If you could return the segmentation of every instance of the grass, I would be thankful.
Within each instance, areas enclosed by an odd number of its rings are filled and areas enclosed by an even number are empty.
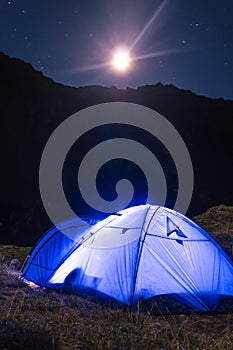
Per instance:
[[[199,225],[205,229],[221,246],[228,255],[232,258],[233,254],[233,206],[220,205],[211,208],[201,215],[194,217],[193,220]]]
[[[35,292],[18,280],[16,270],[17,262],[12,263],[12,260],[18,259],[21,264],[29,252],[30,248],[10,246],[0,246],[0,349],[42,349],[97,349],[101,350],[106,349],[123,350],[127,349],[138,350],[158,349],[163,350],[172,349],[183,350],[220,349],[233,350],[233,314],[221,314],[155,315],[151,312],[142,311],[139,307],[134,313],[129,310],[125,311],[95,302],[89,299],[63,292],[47,291]],[[229,255],[233,237],[232,231],[233,215],[233,207],[220,206],[212,208],[202,215],[194,219],[199,223],[221,242],[225,240],[221,237],[227,237],[227,249]],[[228,227],[225,221],[228,217]]]

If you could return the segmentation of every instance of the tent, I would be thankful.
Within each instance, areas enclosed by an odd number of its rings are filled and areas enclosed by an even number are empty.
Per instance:
[[[80,221],[71,218],[52,228],[41,238],[32,251],[29,258],[23,268],[22,274],[25,281],[30,281],[40,286],[63,289],[82,295],[94,295],[113,302],[134,306],[139,302],[151,305],[152,300],[161,310],[181,311],[210,311],[223,310],[233,304],[233,263],[218,244],[199,226],[183,215],[167,208],[147,204],[126,209],[90,226],[80,225]]]

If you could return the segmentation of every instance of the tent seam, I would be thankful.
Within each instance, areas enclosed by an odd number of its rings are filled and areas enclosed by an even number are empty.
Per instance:
[[[136,258],[134,274],[134,278],[133,289],[131,297],[131,307],[133,306],[135,293],[136,284],[137,280],[137,276],[139,267],[140,260],[143,246],[147,232],[147,230],[154,216],[157,212],[159,210],[160,206],[157,207],[148,223],[143,240],[141,241],[142,233],[144,229],[145,222],[149,211],[151,207],[151,205],[149,205],[149,207],[145,215],[144,220],[142,227],[138,245],[138,249]],[[141,248],[140,250],[140,246],[140,241],[141,243],[142,241]]]

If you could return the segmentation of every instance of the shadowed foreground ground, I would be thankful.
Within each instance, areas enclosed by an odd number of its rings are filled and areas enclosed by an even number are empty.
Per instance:
[[[218,314],[214,315],[202,314],[180,315],[155,315],[151,312],[143,312],[140,308],[134,312],[119,310],[106,305],[101,305],[88,299],[62,292],[46,291],[33,291],[17,280],[17,270],[29,252],[30,248],[11,246],[0,246],[0,349],[87,349],[133,349],[185,349],[233,349],[233,314]],[[195,221],[208,231],[221,245],[230,257],[232,253],[233,239],[233,208],[222,205],[210,209],[205,213],[195,218]]]

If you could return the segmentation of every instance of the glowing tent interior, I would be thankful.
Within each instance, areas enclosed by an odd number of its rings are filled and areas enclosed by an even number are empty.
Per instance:
[[[40,286],[64,289],[82,295],[94,295],[131,306],[136,305],[139,300],[144,302],[163,300],[164,309],[172,312],[187,311],[215,311],[221,309],[221,303],[227,298],[233,300],[233,263],[218,244],[199,226],[186,217],[172,210],[162,207],[147,204],[126,209],[91,226],[82,225],[75,219],[70,219],[50,229],[35,246],[22,271],[22,275],[25,281],[30,281]]]

